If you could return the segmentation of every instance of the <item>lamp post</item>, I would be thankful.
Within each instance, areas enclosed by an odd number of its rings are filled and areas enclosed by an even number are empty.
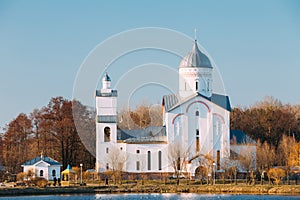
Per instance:
[[[215,171],[216,167],[216,163],[214,161],[213,163],[213,170],[214,180],[213,181],[215,186],[216,173],[216,169]]]
[[[82,185],[82,169],[83,165],[84,164],[80,163],[80,168],[81,172],[80,177],[80,185]]]

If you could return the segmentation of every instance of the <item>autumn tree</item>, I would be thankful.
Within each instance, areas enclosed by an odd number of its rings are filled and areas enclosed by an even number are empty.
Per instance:
[[[241,107],[234,108],[231,114],[231,129],[241,130],[246,133],[252,138],[256,140],[260,139],[263,144],[266,140],[270,145],[271,144],[277,149],[279,145],[282,135],[291,135],[299,130],[299,125],[297,117],[295,111],[294,107],[288,104],[284,105],[278,100],[271,97],[267,97],[262,101],[257,103],[251,107],[239,108]]]
[[[271,170],[270,168],[268,172],[268,176],[270,179],[274,179],[274,180],[277,186],[278,184],[279,186],[280,180],[281,182],[282,177],[284,177],[286,173],[284,172],[286,171],[280,168],[271,168]]]
[[[300,142],[299,142],[295,144],[291,147],[291,150],[288,160],[289,165],[292,166],[300,166]]]
[[[95,159],[83,144],[78,132],[79,128],[80,129],[82,138],[89,139],[87,147],[92,151],[95,146],[95,140],[93,140],[95,133],[94,112],[87,108],[77,101],[70,101],[61,97],[57,97],[51,99],[48,105],[40,109],[36,109],[28,116],[22,113],[13,120],[5,127],[3,135],[3,153],[0,158],[8,171],[15,174],[21,171],[21,164],[43,153],[46,156],[52,157],[62,163],[64,168],[69,164],[76,166],[83,162],[85,168],[94,168]],[[73,107],[79,108],[81,117],[80,118],[81,124],[77,127],[75,126],[73,114]],[[83,128],[85,132],[81,131]]]
[[[118,116],[118,128],[123,129],[128,129],[128,130],[145,128],[149,126],[161,126],[162,124],[162,111],[161,106],[157,105],[148,104],[144,102],[140,105],[135,108],[137,109],[132,110],[128,108],[124,107],[122,107],[120,112]]]
[[[276,151],[274,146],[270,144],[266,141],[263,143],[259,142],[261,141],[259,139],[256,146],[256,156],[257,166],[258,170],[262,172],[263,170],[267,170],[266,171],[272,167],[276,162]]]
[[[21,164],[31,157],[31,153],[30,149],[32,138],[32,127],[31,122],[27,115],[23,113],[21,113],[12,121],[7,125],[6,131],[4,135],[3,148],[3,164],[9,172],[16,173],[21,170]]]

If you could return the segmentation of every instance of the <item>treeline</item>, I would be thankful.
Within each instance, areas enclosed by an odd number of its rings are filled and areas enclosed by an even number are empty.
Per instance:
[[[257,168],[260,171],[267,170],[274,166],[284,166],[288,172],[292,166],[300,166],[300,112],[300,105],[283,104],[278,100],[271,97],[266,97],[263,101],[259,102],[252,106],[243,108],[239,107],[233,109],[231,113],[231,129],[236,129],[241,130],[257,142],[257,150],[256,154]]]
[[[94,111],[90,110],[77,101],[70,101],[61,97],[57,97],[51,99],[47,106],[35,110],[28,115],[21,113],[5,127],[4,132],[1,136],[0,163],[5,166],[5,170],[13,174],[15,174],[22,171],[21,164],[31,159],[41,155],[48,156],[62,163],[65,169],[69,163],[73,166],[79,166],[80,163],[84,163],[84,169],[94,168],[95,163],[95,159],[92,152],[90,153],[83,144],[75,126],[73,115],[74,108],[78,111],[80,111],[78,121],[83,122],[80,128],[84,131],[81,135],[88,138],[95,138],[95,125]],[[85,145],[91,145],[90,149],[93,149],[93,143]],[[91,141],[95,143],[95,139]]]
[[[289,136],[295,138],[296,142],[300,140],[300,105],[283,104],[278,100],[271,97],[265,97],[264,101],[259,102],[252,106],[243,108],[239,107],[233,109],[230,115],[231,125],[231,130],[241,130],[253,139],[262,143],[266,142],[272,145],[277,149],[283,136]]]
[[[1,171],[1,165],[5,167],[5,171],[16,174],[22,171],[21,165],[25,162],[42,154],[52,158],[62,163],[64,170],[69,163],[72,166],[78,166],[82,162],[84,169],[90,169],[95,167],[96,132],[95,119],[95,111],[83,105],[79,102],[75,100],[71,101],[59,96],[51,99],[47,106],[34,110],[28,115],[21,113],[4,128],[4,132],[0,136],[0,173]],[[133,110],[122,108],[118,116],[118,128],[127,129],[140,129],[149,126],[157,126],[162,124],[162,114],[160,106],[148,104],[144,102]]]

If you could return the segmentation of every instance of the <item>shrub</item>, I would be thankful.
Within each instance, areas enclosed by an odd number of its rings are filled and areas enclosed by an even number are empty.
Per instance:
[[[286,173],[285,174],[285,170],[278,168],[271,168],[268,172],[269,179],[270,178],[274,179],[274,180],[277,186],[280,182],[282,177],[284,177]]]
[[[25,173],[21,172],[19,173],[18,173],[16,177],[17,181],[24,181],[25,175]]]
[[[46,179],[42,178],[35,178],[34,181],[35,185],[38,187],[44,188],[45,187],[48,185],[48,181]]]

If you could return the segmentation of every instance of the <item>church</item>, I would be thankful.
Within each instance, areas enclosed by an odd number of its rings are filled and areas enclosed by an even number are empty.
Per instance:
[[[174,147],[178,148],[181,153],[185,152],[185,160],[179,171],[186,172],[193,176],[199,168],[208,163],[213,165],[215,170],[222,170],[222,163],[230,157],[230,113],[231,109],[229,97],[225,95],[214,93],[212,88],[213,78],[213,66],[210,60],[204,53],[199,50],[196,39],[194,42],[192,49],[182,60],[179,65],[179,85],[177,94],[170,94],[162,96],[163,122],[163,126],[151,126],[141,130],[117,130],[117,103],[118,95],[117,90],[112,89],[110,76],[106,72],[102,80],[102,89],[96,91],[96,171],[101,172],[115,168],[111,156],[112,153],[116,162],[122,162],[121,170],[131,173],[174,173],[174,166],[171,159]]]

